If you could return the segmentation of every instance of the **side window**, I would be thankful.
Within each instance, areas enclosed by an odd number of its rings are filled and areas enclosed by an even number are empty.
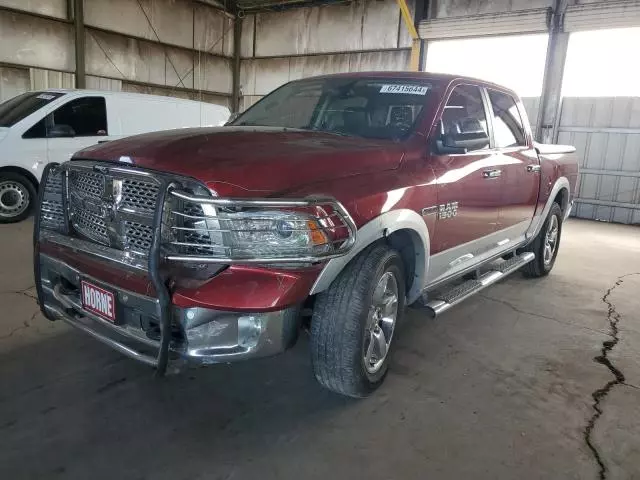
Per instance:
[[[72,129],[75,136],[102,136],[108,134],[107,127],[106,105],[104,97],[86,97],[73,100],[62,106],[56,110],[51,114],[51,122],[49,130],[57,127],[57,129],[69,127]]]
[[[108,134],[106,109],[105,99],[101,97],[85,97],[73,100],[60,107],[26,131],[22,138],[68,137],[81,136],[104,136]]]
[[[46,138],[46,133],[45,118],[43,118],[26,131],[21,138],[31,139],[29,138]]]
[[[503,148],[517,146],[526,145],[526,138],[522,120],[515,101],[511,96],[497,91],[488,90],[490,99],[494,114],[493,121],[495,144],[496,148]]]
[[[440,127],[442,135],[452,135],[462,133],[476,133],[484,132],[488,137],[488,127],[487,118],[482,97],[481,91],[477,86],[465,85],[459,85],[452,91],[444,110]],[[489,149],[488,144],[481,149]]]

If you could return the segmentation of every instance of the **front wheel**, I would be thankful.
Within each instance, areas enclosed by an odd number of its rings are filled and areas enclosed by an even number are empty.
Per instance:
[[[398,252],[382,244],[376,244],[366,249],[352,260],[327,291],[319,294],[315,304],[311,327],[311,355],[314,372],[319,383],[330,390],[350,397],[364,397],[377,388],[383,381],[388,369],[389,352],[398,322],[402,316],[405,304],[405,286],[404,267]]]
[[[25,176],[12,172],[0,173],[0,223],[10,223],[22,221],[29,215],[37,199],[37,194],[34,186]]]
[[[536,255],[535,259],[523,267],[523,272],[526,277],[540,277],[548,275],[555,263],[559,248],[562,228],[562,210],[558,204],[554,203],[551,208],[543,226],[539,233],[532,243],[522,250],[532,252]]]

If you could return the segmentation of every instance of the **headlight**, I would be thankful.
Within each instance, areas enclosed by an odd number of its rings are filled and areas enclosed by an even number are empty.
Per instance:
[[[165,223],[171,231],[168,259],[188,260],[185,256],[215,263],[234,262],[261,262],[282,260],[307,262],[331,256],[336,256],[346,253],[355,240],[355,226],[346,212],[335,200],[320,201],[260,200],[241,200],[206,198],[194,196],[181,192],[173,192],[179,201],[173,207],[172,220]]]
[[[224,245],[228,247],[230,256],[240,256],[245,257],[258,256],[319,254],[325,252],[330,248],[329,239],[315,220],[305,215],[291,213],[280,211],[250,211],[241,213],[220,214],[218,222],[225,231],[223,235]]]

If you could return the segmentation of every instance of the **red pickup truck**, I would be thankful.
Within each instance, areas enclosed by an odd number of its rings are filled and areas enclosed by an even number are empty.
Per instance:
[[[558,252],[563,221],[570,213],[579,168],[572,147],[535,144],[521,100],[509,89],[474,79],[424,73],[388,72],[332,75],[291,82],[272,92],[225,127],[152,133],[94,146],[78,152],[70,162],[48,168],[44,175],[34,233],[34,263],[39,302],[46,318],[67,322],[126,355],[155,367],[159,375],[188,365],[230,362],[279,353],[293,344],[301,328],[308,327],[314,375],[323,386],[347,396],[365,396],[381,384],[387,372],[390,346],[407,305],[414,304],[435,316],[518,269],[535,278],[550,273]]]

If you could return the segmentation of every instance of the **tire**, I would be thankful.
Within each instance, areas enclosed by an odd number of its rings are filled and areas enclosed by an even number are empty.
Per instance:
[[[404,266],[398,252],[383,244],[374,244],[363,251],[350,262],[328,289],[317,296],[311,323],[311,360],[316,379],[323,387],[343,395],[359,398],[367,396],[382,384],[388,369],[389,354],[394,332],[403,315],[405,304],[405,288]],[[394,310],[392,299],[394,291],[396,297]]]
[[[532,243],[523,249],[524,252],[532,252],[536,255],[535,259],[524,266],[522,270],[524,276],[532,278],[542,277],[548,275],[553,267],[559,250],[562,228],[562,220],[563,216],[561,208],[557,203],[554,203],[551,208],[547,217],[540,231]],[[552,237],[550,233],[555,227],[555,241],[549,243]],[[551,247],[551,251],[544,251]]]
[[[37,200],[37,195],[36,188],[28,178],[18,173],[10,172],[4,172],[0,174],[0,224],[19,222],[28,217],[32,211]]]

